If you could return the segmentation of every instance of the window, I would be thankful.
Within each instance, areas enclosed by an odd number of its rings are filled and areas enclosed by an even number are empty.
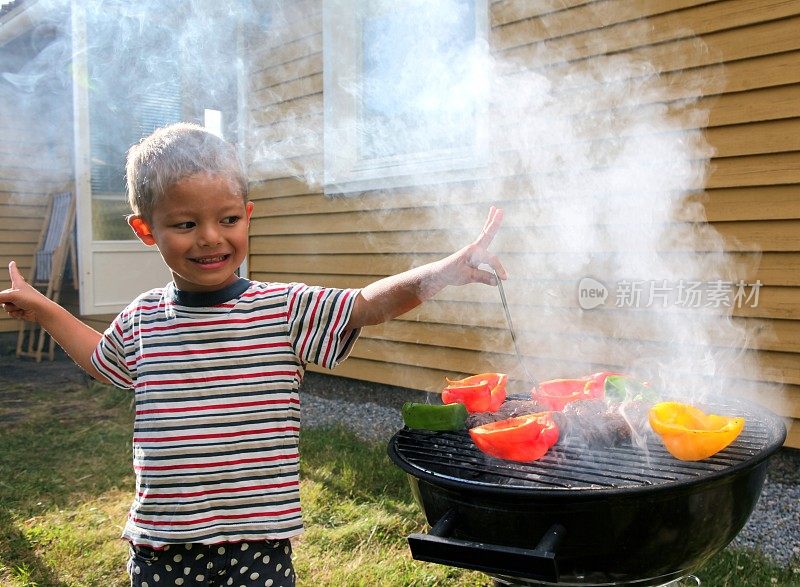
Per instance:
[[[483,94],[486,89],[487,6],[485,0],[446,0],[403,2],[336,0],[324,5],[325,184],[327,192],[347,192],[432,182],[446,174],[448,179],[471,178],[486,160],[482,114]]]
[[[92,220],[94,240],[127,240],[136,238],[123,219],[130,211],[127,203],[124,167],[128,148],[160,126],[181,120],[181,75],[179,63],[175,58],[177,49],[170,21],[143,7],[127,7],[111,3],[104,11],[88,11],[87,16],[88,94],[91,168]]]
[[[129,211],[125,194],[125,161],[128,148],[161,126],[184,120],[197,121],[219,136],[230,129],[223,128],[223,121],[235,123],[237,69],[235,65],[237,16],[203,4],[193,7],[110,0],[100,9],[86,11],[88,88],[93,226],[93,240],[126,240],[135,238],[124,220]]]

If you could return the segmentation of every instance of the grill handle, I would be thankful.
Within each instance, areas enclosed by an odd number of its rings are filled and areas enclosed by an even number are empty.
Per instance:
[[[528,549],[483,543],[449,537],[456,525],[457,513],[455,509],[450,509],[434,524],[428,534],[416,533],[409,535],[408,540],[412,556],[416,560],[436,563],[491,573],[514,576],[556,583],[560,580],[556,558],[556,550],[566,531],[564,527],[558,524],[553,525],[545,534],[534,549]]]

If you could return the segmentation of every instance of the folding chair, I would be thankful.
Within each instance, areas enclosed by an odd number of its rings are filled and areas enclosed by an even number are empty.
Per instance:
[[[74,231],[75,211],[75,198],[72,192],[55,193],[49,200],[45,216],[47,220],[40,234],[29,279],[29,283],[55,302],[59,302],[68,257],[71,258],[71,274],[73,285],[77,290],[77,266]],[[54,358],[55,341],[35,322],[21,321],[18,336],[16,352],[17,357],[32,357],[41,362],[45,341],[49,337],[48,357],[51,362]]]

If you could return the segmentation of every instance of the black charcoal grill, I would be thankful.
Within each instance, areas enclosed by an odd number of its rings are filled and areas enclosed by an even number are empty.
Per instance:
[[[645,447],[588,448],[557,444],[541,459],[528,465],[487,457],[474,446],[467,432],[431,432],[402,429],[391,438],[388,449],[391,460],[408,474],[413,494],[431,527],[429,534],[413,534],[408,539],[414,559],[484,571],[503,585],[660,585],[684,577],[726,546],[744,526],[757,501],[765,478],[768,458],[782,446],[786,433],[782,420],[770,412],[746,401],[732,401],[702,406],[712,412],[745,416],[747,425],[732,445],[709,459],[698,462],[679,461],[666,452],[656,435],[647,436]]]

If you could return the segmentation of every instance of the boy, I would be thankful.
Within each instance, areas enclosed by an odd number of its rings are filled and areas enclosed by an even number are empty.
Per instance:
[[[495,275],[477,268],[484,262],[506,279],[502,265],[487,249],[502,221],[502,211],[493,207],[477,241],[444,259],[376,282],[360,290],[311,287],[301,284],[260,283],[237,277],[236,271],[247,255],[249,222],[254,206],[247,198],[247,182],[234,147],[196,125],[178,124],[159,129],[129,150],[126,170],[129,202],[133,212],[127,221],[143,244],[157,247],[172,274],[173,282],[138,296],[101,335],[27,284],[11,261],[11,288],[0,293],[3,308],[14,317],[38,321],[82,368],[97,379],[136,392],[133,447],[136,493],[122,536],[131,544],[128,568],[132,586],[183,585],[294,585],[289,538],[302,531],[298,483],[299,389],[306,361],[332,368],[347,357],[362,327],[387,321],[409,310],[447,286],[476,282],[495,284]]]

